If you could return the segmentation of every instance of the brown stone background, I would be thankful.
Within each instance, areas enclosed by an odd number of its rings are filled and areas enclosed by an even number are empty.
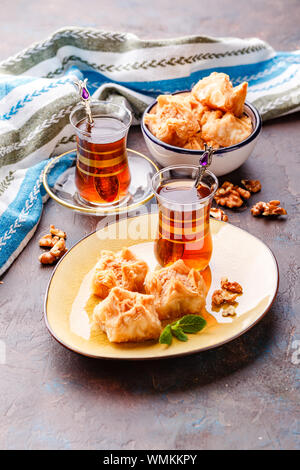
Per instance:
[[[43,319],[43,298],[52,268],[42,269],[37,260],[40,251],[37,241],[52,222],[67,231],[69,246],[96,227],[97,219],[73,213],[51,201],[47,202],[37,233],[10,269],[2,278],[4,284],[0,285],[0,340],[5,341],[7,354],[6,364],[0,364],[0,447],[4,449],[240,449],[297,449],[300,443],[299,408],[299,389],[300,367],[297,363],[296,340],[300,341],[299,306],[299,228],[296,198],[299,186],[299,153],[300,143],[299,113],[266,123],[257,146],[248,162],[229,178],[238,181],[242,176],[259,178],[263,185],[262,193],[253,197],[253,201],[280,199],[288,212],[287,220],[270,220],[254,219],[248,211],[230,215],[230,221],[256,235],[270,246],[278,259],[281,280],[277,299],[266,317],[244,336],[218,349],[180,359],[134,364],[91,360],[67,351],[53,340],[46,330]],[[127,0],[88,0],[15,1],[1,0],[0,31],[0,60],[15,53],[64,26],[82,26],[133,32],[144,38],[154,38],[193,34],[248,37],[257,35],[279,50],[292,50],[300,47],[300,2],[296,0],[183,0]],[[146,150],[139,128],[130,130],[129,146],[142,152]]]

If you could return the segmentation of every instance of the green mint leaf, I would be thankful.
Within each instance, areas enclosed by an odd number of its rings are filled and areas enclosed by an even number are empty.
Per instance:
[[[171,330],[173,335],[179,340],[184,342],[188,341],[188,337],[186,336],[181,327],[180,327],[175,324],[174,326],[171,326]]]
[[[203,329],[206,325],[206,323],[205,319],[198,315],[186,315],[176,322],[176,326],[178,326],[182,329],[184,333],[189,333],[193,334],[198,332]]]
[[[162,332],[160,336],[159,341],[160,344],[164,344],[171,345],[172,341],[171,325],[167,325]]]

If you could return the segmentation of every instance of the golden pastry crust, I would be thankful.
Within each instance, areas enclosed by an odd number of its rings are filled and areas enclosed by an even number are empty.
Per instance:
[[[203,279],[200,273],[193,269],[188,268],[181,259],[171,265],[154,272],[149,272],[145,281],[145,287],[146,293],[154,295],[156,312],[161,320],[180,317],[186,314],[200,314],[202,309],[205,305],[206,297],[206,287]]]
[[[93,314],[93,322],[96,327],[100,327],[107,335],[110,342],[115,342],[119,343],[126,342],[138,342],[158,338],[161,332],[161,324],[154,306],[154,297],[151,295],[145,295],[138,293],[129,291],[118,287],[114,287],[106,298],[95,307]]]
[[[157,99],[157,104],[150,113],[145,115],[144,121],[151,133],[164,142],[171,145],[193,150],[203,150],[206,144],[216,149],[233,145],[242,141],[250,135],[252,131],[251,119],[243,114],[244,104],[247,92],[247,83],[243,82],[240,86],[233,87],[228,75],[215,72],[201,80],[194,86],[191,92],[181,93],[173,95],[160,95]]]
[[[227,112],[223,116],[219,116],[218,111],[205,113],[205,121],[202,127],[201,137],[206,141],[212,142],[213,147],[226,147],[234,145],[246,139],[252,133],[252,126],[250,118],[247,115],[240,118],[235,117],[232,113]]]
[[[131,291],[144,292],[144,283],[145,277],[148,271],[148,267],[147,263],[139,259],[127,248],[123,248],[120,252],[115,253],[111,251],[103,250],[96,266],[92,282],[92,292],[102,299],[106,298],[113,287],[122,287]]]
[[[200,133],[194,136],[190,137],[188,141],[186,143],[183,148],[195,150],[203,150],[204,148],[204,142],[202,138]]]
[[[233,87],[229,77],[227,74],[214,72],[208,76],[199,81],[192,89],[192,95],[203,104],[215,109],[219,109],[224,111],[233,113],[235,116],[240,117],[243,112],[243,108],[246,97],[248,84],[244,82],[237,87]]]
[[[192,110],[192,106],[188,97],[177,95],[162,95],[158,96],[155,114],[146,114],[144,120],[150,131],[159,139],[169,144],[179,146],[184,146],[188,139],[200,130],[199,124],[197,118]]]

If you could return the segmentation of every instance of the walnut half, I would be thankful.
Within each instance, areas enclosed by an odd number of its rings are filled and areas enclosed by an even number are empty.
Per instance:
[[[261,189],[261,184],[259,180],[248,180],[244,179],[240,181],[246,189],[252,193],[256,193],[260,191]]]
[[[278,200],[272,200],[268,202],[268,203],[260,201],[251,208],[251,214],[254,216],[260,216],[258,215],[267,216],[274,216],[285,215],[287,214],[286,210],[282,207],[280,207],[280,201]]]
[[[217,307],[223,304],[235,304],[237,296],[243,293],[242,286],[237,282],[230,282],[227,277],[221,277],[221,288],[214,291],[212,295],[212,304]],[[227,315],[233,315],[232,312]]]
[[[236,312],[234,306],[230,305],[228,307],[224,308],[223,308],[222,312],[222,316],[225,317],[232,316],[236,316]]]
[[[67,250],[65,243],[66,233],[59,229],[56,229],[54,225],[50,225],[50,233],[43,236],[39,241],[39,246],[46,248],[52,248],[48,251],[44,251],[39,257],[39,261],[43,264],[53,264],[65,254]]]
[[[53,264],[59,259],[66,253],[67,249],[65,245],[65,239],[63,238],[59,238],[59,239],[51,249],[47,252],[43,252],[39,257],[39,261],[43,264]]]
[[[54,225],[50,225],[50,233],[55,236],[59,236],[57,237],[66,239],[67,237],[66,232],[63,231],[59,229],[55,228],[55,226]]]
[[[44,235],[39,241],[39,245],[42,247],[52,248],[59,239],[59,237],[57,236],[52,236],[52,234],[46,234],[48,235]]]
[[[241,207],[244,203],[243,199],[249,199],[251,195],[250,192],[226,180],[221,187],[217,190],[214,198],[217,204],[230,208]]]
[[[228,221],[228,217],[224,211],[222,209],[218,208],[211,208],[210,211],[210,215],[214,218],[218,220],[226,222]]]
[[[243,293],[243,290],[241,285],[237,282],[229,282],[228,279],[229,278],[223,277],[221,279],[221,288],[234,293],[241,294]]]
[[[215,306],[219,306],[223,304],[224,303],[234,304],[236,300],[238,294],[235,294],[228,291],[222,289],[218,289],[213,292],[212,298],[212,302]]]

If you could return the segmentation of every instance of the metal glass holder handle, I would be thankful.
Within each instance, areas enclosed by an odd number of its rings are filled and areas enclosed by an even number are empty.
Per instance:
[[[214,152],[214,150],[211,146],[207,146],[207,144],[205,144],[205,150],[200,160],[199,161],[199,166],[196,177],[194,185],[195,188],[197,188],[201,182],[202,179],[204,174],[207,169],[211,164],[212,160],[212,156]]]
[[[87,88],[87,79],[82,80],[75,80],[74,83],[77,86],[79,95],[81,100],[85,107],[89,123],[89,124],[93,124],[93,120],[90,105],[90,94]]]

